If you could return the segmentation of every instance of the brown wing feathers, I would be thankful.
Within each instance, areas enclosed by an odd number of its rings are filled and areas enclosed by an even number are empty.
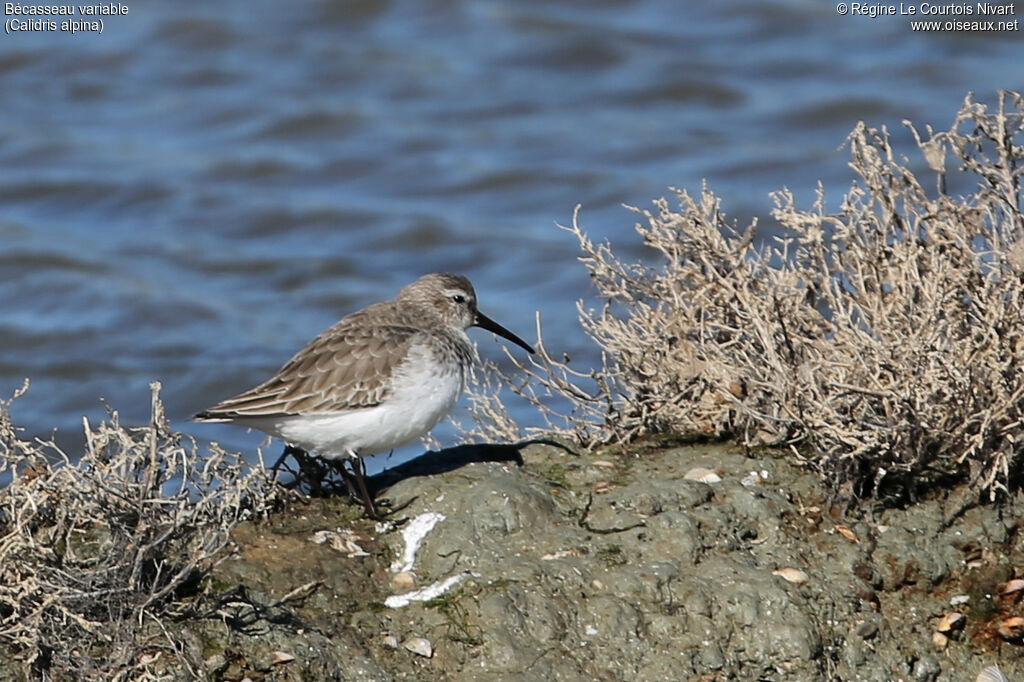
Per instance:
[[[372,327],[339,323],[308,344],[266,382],[235,397],[230,398],[199,414],[196,418],[254,417],[316,412],[326,412],[375,406],[386,398],[390,389],[389,377],[393,368],[407,356],[412,337],[420,330],[411,327],[387,325]]]

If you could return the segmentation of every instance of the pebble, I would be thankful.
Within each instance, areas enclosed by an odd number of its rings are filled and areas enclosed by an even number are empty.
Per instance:
[[[857,627],[855,631],[857,635],[866,640],[875,637],[878,631],[878,626],[874,623],[870,621],[862,621]]]

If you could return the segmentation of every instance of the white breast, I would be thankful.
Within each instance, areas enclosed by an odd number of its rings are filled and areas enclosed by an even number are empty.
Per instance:
[[[412,442],[429,432],[451,410],[463,388],[464,368],[457,362],[441,361],[430,346],[415,346],[392,378],[392,389],[385,401],[376,406],[338,413],[321,413],[306,415],[295,415],[275,419],[273,425],[256,427],[326,458],[335,459],[385,452]]]

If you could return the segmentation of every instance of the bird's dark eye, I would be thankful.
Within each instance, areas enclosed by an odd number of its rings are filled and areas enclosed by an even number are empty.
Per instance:
[[[460,294],[455,294],[451,296],[451,300],[457,304],[463,304],[466,300],[464,296]]]

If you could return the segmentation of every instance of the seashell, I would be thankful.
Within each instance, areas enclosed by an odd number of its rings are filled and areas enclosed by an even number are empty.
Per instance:
[[[367,535],[346,529],[339,529],[335,531],[325,530],[318,531],[308,538],[315,544],[326,544],[337,551],[344,553],[350,558],[371,556],[357,544],[356,540],[365,541],[369,539]]]
[[[947,636],[939,632],[932,632],[932,641],[934,645],[938,648],[943,648],[947,645],[949,640]]]
[[[295,660],[295,656],[287,652],[278,650],[272,653],[269,661],[271,665],[276,665],[290,662]]]
[[[400,571],[392,576],[390,583],[392,590],[397,591],[408,591],[416,587],[416,579],[414,573],[407,571]]]
[[[405,649],[417,655],[427,658],[431,658],[433,651],[432,643],[424,637],[409,637],[401,644]]]
[[[541,556],[540,559],[545,561],[558,559],[568,557],[578,557],[580,554],[578,550],[572,549],[568,550],[560,550],[552,553],[548,553]]]
[[[960,612],[954,611],[946,614],[941,618],[936,628],[937,632],[948,633],[955,629],[959,629],[963,627],[966,621],[965,616]]]
[[[153,663],[157,661],[161,655],[160,651],[154,653],[146,652],[140,653],[137,658],[137,663],[140,665],[148,665]]]
[[[616,466],[613,462],[606,460],[594,460],[591,464],[597,467],[614,468]]]
[[[842,524],[836,524],[834,527],[838,533],[848,540],[855,543],[855,544],[859,544],[859,539],[857,535],[847,526]]]
[[[399,642],[397,637],[393,635],[384,635],[382,638],[382,642],[383,646],[393,649],[397,649],[399,645]]]
[[[772,573],[783,578],[789,582],[799,585],[806,583],[810,578],[807,573],[797,568],[788,567],[773,571]]]
[[[602,493],[611,490],[614,486],[609,482],[604,480],[595,482],[592,488],[594,493]]]
[[[1004,639],[1010,641],[1019,641],[1024,635],[1024,618],[1014,616],[1004,619],[999,625],[997,629],[998,634]]]
[[[745,487],[752,487],[761,484],[762,482],[759,472],[751,471],[740,479],[740,483]]]
[[[976,678],[975,682],[1009,682],[1008,678],[1005,675],[999,668],[998,665],[992,665],[982,670]]]
[[[709,484],[718,483],[722,480],[720,471],[712,470],[702,467],[695,467],[686,472],[683,479],[697,481]]]
[[[1011,580],[1000,586],[998,591],[1001,596],[1005,596],[1015,594],[1024,589],[1024,579],[1019,578]]]

